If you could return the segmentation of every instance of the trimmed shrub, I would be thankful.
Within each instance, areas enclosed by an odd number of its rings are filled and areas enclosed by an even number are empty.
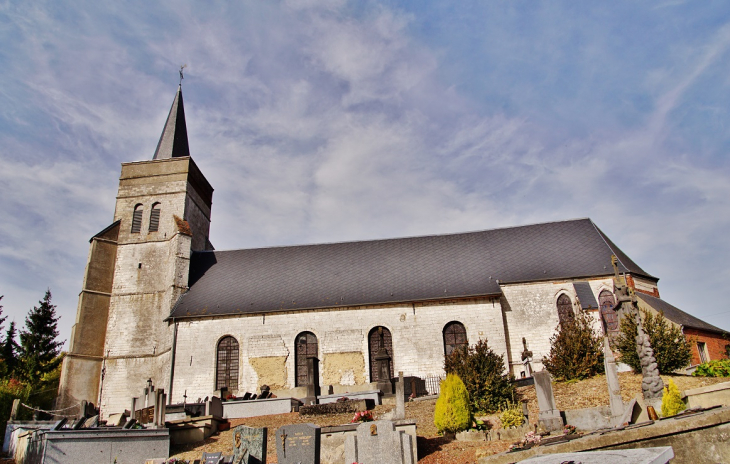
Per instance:
[[[603,338],[594,331],[592,319],[582,311],[578,311],[574,318],[564,322],[557,327],[558,332],[550,339],[551,347],[547,357],[543,358],[543,364],[546,370],[558,381],[565,381],[577,379],[585,379],[604,372],[603,355]]]
[[[714,360],[698,365],[692,376],[710,377],[730,377],[730,359],[725,359],[721,360]]]
[[[509,402],[505,406],[505,408],[500,415],[500,421],[503,428],[518,427],[524,424],[525,420],[521,405],[514,403]]]
[[[682,400],[679,390],[671,378],[665,387],[662,399],[661,410],[663,418],[673,416],[686,409],[686,406]]]
[[[654,314],[641,309],[642,319],[642,324],[644,331],[649,337],[660,374],[669,374],[690,364],[691,358],[691,349],[689,343],[679,327],[672,324],[664,318],[663,313]],[[630,317],[623,317],[621,323],[621,333],[616,339],[616,347],[620,354],[619,361],[629,365],[635,373],[641,373],[641,367],[636,349],[637,326],[635,320]]]
[[[454,350],[451,355],[445,357],[445,370],[447,374],[456,374],[463,380],[469,394],[471,409],[474,413],[490,413],[500,410],[503,405],[514,398],[514,389],[511,376],[507,374],[503,358],[490,349],[486,340],[481,340],[471,347],[461,347]]]
[[[469,396],[466,387],[460,378],[456,375],[452,374],[448,374],[445,380],[442,381],[440,387],[440,395],[435,405],[434,422],[439,432],[444,433],[454,433],[468,429],[472,422],[472,418],[469,405]]]

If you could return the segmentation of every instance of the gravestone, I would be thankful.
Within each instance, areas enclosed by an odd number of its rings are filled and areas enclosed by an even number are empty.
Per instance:
[[[620,418],[624,415],[624,406],[622,398],[616,363],[609,345],[609,341],[608,337],[604,337],[604,365],[608,387],[610,404],[613,424],[615,426],[621,425],[621,422],[615,423],[623,419]]]
[[[203,464],[220,464],[223,459],[222,452],[211,453],[203,452],[202,458]]]
[[[562,430],[564,424],[560,412],[555,405],[555,400],[553,392],[550,374],[544,371],[534,372],[533,375],[539,408],[539,425],[547,431],[557,431]]]
[[[311,398],[316,402],[316,397],[321,394],[320,390],[319,381],[319,360],[315,357],[310,357],[306,359],[307,365],[307,381],[306,390],[307,398]]]
[[[276,440],[278,464],[320,464],[320,445],[321,431],[320,427],[313,424],[295,424],[281,427],[276,431]]]
[[[267,428],[254,428],[241,425],[235,428],[233,434],[234,447],[233,464],[265,464],[267,451]]]
[[[374,464],[415,464],[414,445],[411,436],[402,431],[397,431],[393,422],[383,420],[363,423],[357,427],[356,435],[348,435],[345,439],[345,463]]]
[[[399,376],[398,382],[396,385],[396,404],[395,413],[393,419],[397,420],[401,419],[405,419],[405,389],[403,373],[401,370],[398,374]]]

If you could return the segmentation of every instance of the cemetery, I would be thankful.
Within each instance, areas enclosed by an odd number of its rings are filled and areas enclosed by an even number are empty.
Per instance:
[[[482,417],[491,424],[489,430],[472,430],[451,436],[439,436],[433,425],[434,395],[413,398],[404,387],[407,382],[396,379],[394,393],[379,395],[382,405],[360,395],[341,395],[339,401],[318,402],[305,406],[303,401],[288,398],[291,409],[284,413],[263,407],[257,415],[226,415],[226,405],[260,401],[265,404],[279,398],[233,399],[225,401],[216,396],[176,405],[167,404],[165,391],[148,384],[141,389],[140,396],[130,399],[130,408],[101,422],[93,405],[86,405],[84,417],[46,421],[8,421],[3,448],[18,464],[53,462],[86,462],[86,457],[95,456],[94,462],[165,463],[172,457],[200,463],[353,463],[477,462],[481,464],[523,462],[564,462],[544,460],[549,456],[571,457],[578,453],[593,452],[615,458],[620,452],[623,459],[662,459],[671,455],[676,463],[700,452],[719,462],[728,458],[727,438],[730,434],[730,382],[689,377],[672,377],[684,390],[684,401],[691,410],[669,419],[650,419],[640,389],[641,376],[628,373],[610,374],[581,382],[580,390],[591,392],[603,388],[599,406],[571,408],[571,400],[581,406],[591,395],[581,395],[572,388],[578,384],[556,384],[545,371],[533,372],[532,385],[517,387],[526,421],[523,426],[509,429],[501,428],[494,416]],[[524,443],[523,437],[530,434],[541,437],[537,443]],[[375,420],[349,423],[354,414]],[[608,387],[613,382],[618,391],[613,410],[610,401],[616,390]],[[576,433],[564,434],[566,424],[573,425]],[[622,414],[613,414],[618,403]],[[639,460],[635,462],[669,462],[665,461]]]

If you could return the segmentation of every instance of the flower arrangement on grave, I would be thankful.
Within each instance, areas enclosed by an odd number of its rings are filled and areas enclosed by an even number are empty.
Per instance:
[[[575,426],[568,424],[567,423],[564,427],[563,432],[564,435],[572,435],[577,433],[576,428]]]
[[[351,422],[351,423],[364,422],[370,422],[374,420],[373,416],[371,411],[367,410],[369,411],[362,411],[356,412]]]
[[[349,401],[349,398],[345,396],[344,396],[337,399],[336,402],[340,403]]]
[[[416,398],[416,394],[417,393],[413,392],[409,395],[408,400],[409,402],[414,400]]]
[[[234,400],[238,398],[233,394],[229,394],[226,396],[226,400]]]
[[[189,464],[189,461],[184,459],[180,459],[172,457],[165,461],[165,464]]]
[[[523,449],[531,448],[532,446],[539,445],[541,440],[542,436],[532,431],[526,433],[524,440],[520,441],[509,446],[509,451],[515,451]]]

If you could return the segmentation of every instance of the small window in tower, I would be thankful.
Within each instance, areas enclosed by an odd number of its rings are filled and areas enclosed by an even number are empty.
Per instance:
[[[143,204],[137,204],[134,209],[132,221],[131,233],[140,233],[141,229],[143,209]]]
[[[160,210],[160,203],[156,203],[152,205],[150,216],[149,232],[157,232],[159,228]]]

